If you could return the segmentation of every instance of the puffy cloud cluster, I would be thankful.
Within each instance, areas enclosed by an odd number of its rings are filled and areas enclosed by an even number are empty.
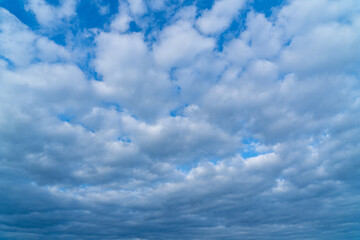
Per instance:
[[[199,28],[203,33],[208,34],[214,34],[222,32],[230,25],[233,18],[237,16],[240,10],[245,4],[246,0],[220,0],[216,1],[210,10],[205,10],[197,22]]]
[[[0,238],[10,239],[354,239],[359,235],[360,195],[360,74],[358,66],[360,62],[360,5],[359,1],[321,0],[294,0],[285,2],[268,17],[251,9],[251,2],[222,0],[215,1],[210,9],[198,9],[196,4],[178,4],[167,1],[136,1],[119,2],[118,11],[103,28],[89,29],[92,37],[88,49],[76,41],[70,46],[61,46],[46,36],[46,31],[34,31],[5,9],[0,7]],[[76,17],[76,1],[62,1],[56,6],[44,1],[27,1],[26,8],[31,11],[42,28]],[[244,26],[238,26],[238,33],[224,38],[234,19],[240,17],[240,11],[245,12]],[[156,17],[165,17],[166,23],[158,27],[146,28],[146,23],[157,21]],[[96,77],[89,75],[85,65],[82,50],[89,54],[88,66],[96,73]],[[130,24],[137,24],[140,30],[133,30]]]
[[[62,61],[67,61],[71,62],[71,55],[67,49],[54,43],[54,42],[43,36],[35,35],[27,26],[22,23],[14,16],[2,7],[0,10],[0,17],[2,21],[0,23],[0,53],[3,59],[10,61],[14,65],[21,67],[29,66],[34,60],[49,62]]]
[[[29,10],[34,13],[35,16],[38,23],[47,28],[52,28],[59,24],[63,21],[65,21],[76,15],[76,6],[77,0],[60,0],[58,6],[51,5],[44,0],[28,0],[26,7]]]

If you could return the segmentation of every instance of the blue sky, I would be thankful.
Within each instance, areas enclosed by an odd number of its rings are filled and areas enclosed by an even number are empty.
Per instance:
[[[360,2],[356,0],[269,0],[170,1],[166,0],[0,0],[0,239],[174,239],[307,239],[316,240],[358,239],[360,235],[360,161],[360,71]]]

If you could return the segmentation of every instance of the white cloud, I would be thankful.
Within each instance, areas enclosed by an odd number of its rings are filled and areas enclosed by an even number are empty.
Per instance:
[[[102,75],[104,81],[95,83],[95,86],[99,94],[110,101],[116,101],[123,107],[130,109],[134,115],[151,117],[160,114],[167,114],[171,105],[171,101],[167,101],[172,93],[172,84],[168,81],[167,74],[156,69],[151,61],[151,56],[145,43],[142,34],[138,33],[124,34],[118,34],[113,33],[101,33],[97,38],[97,56],[95,63],[96,70]]]
[[[129,28],[129,23],[130,23],[132,19],[129,15],[125,14],[120,14],[112,21],[111,26],[111,28],[120,32],[124,32],[128,30]]]
[[[288,39],[295,35],[302,34],[310,29],[318,27],[319,25],[326,24],[333,22],[338,22],[340,18],[351,19],[356,18],[358,12],[360,8],[359,2],[355,0],[350,0],[345,2],[339,1],[335,1],[321,0],[317,1],[305,0],[306,1],[293,0],[290,4],[286,5],[282,8],[280,10],[277,17],[277,25],[285,29],[285,35]],[[322,13],[319,14],[320,9]]]
[[[141,15],[145,13],[146,13],[147,9],[146,5],[143,0],[128,0],[129,6],[130,9],[132,14],[137,15]]]
[[[57,25],[61,23],[61,21],[66,20],[76,15],[76,4],[77,4],[76,0],[61,0],[59,6],[54,6],[48,3],[44,0],[29,0],[26,6],[26,8],[34,13],[38,23],[46,27],[53,28]]]
[[[42,37],[43,38],[39,38],[36,42],[36,48],[38,49],[38,53],[37,55],[42,61],[49,62],[54,62],[60,59],[68,61],[70,61],[71,57],[71,53],[66,49],[62,46],[57,45],[57,44],[52,41],[51,41],[46,38]]]
[[[233,137],[206,122],[182,117],[169,117],[158,120],[155,124],[150,125],[136,120],[128,116],[124,116],[122,120],[122,125],[125,131],[128,131],[128,136],[133,136],[135,141],[143,152],[154,158],[173,162],[186,163],[193,160],[211,157],[223,157],[236,151],[239,140],[237,136]]]
[[[293,38],[289,46],[283,50],[280,61],[285,70],[301,72],[302,71],[343,71],[354,67],[353,62],[359,62],[359,53],[356,49],[356,46],[360,44],[360,41],[356,32],[360,27],[360,20],[349,26],[336,23],[315,27],[302,35],[298,35]]]
[[[112,21],[111,24],[111,28],[116,31],[123,32],[125,32],[129,29],[129,25],[132,20],[132,19],[130,16],[129,10],[126,4],[120,4],[119,7],[119,12]]]
[[[203,33],[208,34],[215,34],[224,31],[230,25],[233,18],[237,16],[240,10],[245,4],[246,0],[217,0],[214,4],[210,10],[205,10],[201,17],[198,19],[197,24],[199,28]]]
[[[245,31],[240,34],[240,39],[248,43],[253,51],[257,58],[270,58],[276,56],[280,49],[282,44],[282,40],[281,37],[282,31],[274,26],[273,23],[266,19],[263,14],[255,14],[250,12],[247,17],[247,21],[246,23],[247,27]]]
[[[1,54],[6,57],[17,65],[23,66],[29,64],[34,54],[34,50],[32,44],[35,39],[35,34],[28,30],[28,28],[19,21],[5,9],[1,8],[0,11],[0,16],[1,20],[0,26],[1,30],[0,35],[1,35],[0,40],[1,41],[0,48]]]
[[[215,43],[214,39],[201,36],[196,30],[192,27],[190,22],[183,21],[179,21],[174,24],[164,29],[160,35],[160,43],[154,46],[154,57],[157,64],[163,67],[167,68],[186,65],[192,62],[197,55],[207,51],[211,51],[215,47]]]
[[[246,66],[251,59],[263,58],[267,59],[272,58],[278,55],[280,51],[283,44],[282,33],[282,29],[277,27],[271,22],[265,18],[264,14],[257,14],[250,12],[247,17],[246,26],[246,30],[242,32],[238,38],[232,40],[225,46],[224,51],[230,61],[238,67]]]
[[[98,9],[98,11],[100,15],[105,15],[110,13],[110,7],[109,2],[101,0],[90,0],[96,5]]]
[[[150,1],[149,2],[149,6],[154,10],[159,11],[157,10],[162,10],[164,9],[166,0],[152,0]]]
[[[0,54],[9,60],[14,64],[21,67],[28,66],[36,58],[46,62],[51,62],[59,60],[70,60],[71,53],[63,47],[58,45],[44,37],[35,34],[25,25],[5,9],[1,8],[0,13],[1,22],[0,27]]]

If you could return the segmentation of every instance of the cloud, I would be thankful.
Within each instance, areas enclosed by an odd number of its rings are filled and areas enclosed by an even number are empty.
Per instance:
[[[199,8],[198,3],[142,2],[111,6],[104,25],[94,29],[86,29],[61,46],[48,33],[51,22],[66,32],[69,26],[61,23],[73,18],[80,22],[82,14],[75,15],[75,1],[62,1],[56,6],[43,1],[28,1],[27,8],[34,12],[40,24],[39,29],[31,27],[4,8],[0,8],[0,194],[0,238],[11,239],[315,239],[356,239],[359,227],[359,192],[360,92],[358,62],[359,22],[357,1],[322,0],[317,2],[293,0],[280,5],[270,18],[247,7],[245,2],[217,1],[207,10]],[[245,12],[244,25],[229,34],[220,34],[228,28],[241,9]],[[129,26],[133,18],[140,27],[135,30]],[[84,39],[84,33],[92,33]]]
[[[0,26],[1,32],[0,34],[1,38],[1,43],[0,52],[10,63],[20,67],[28,66],[36,59],[47,62],[64,61],[70,61],[71,57],[71,53],[65,48],[56,44],[52,41],[45,37],[43,37],[32,32],[27,26],[22,23],[5,9],[1,8],[0,11],[0,17],[2,21]]]
[[[103,81],[94,83],[97,93],[108,101],[120,102],[119,104],[123,107],[131,110],[131,113],[140,116],[151,117],[158,114],[167,114],[171,105],[170,95],[175,89],[167,78],[167,74],[157,69],[152,61],[152,57],[144,40],[142,34],[138,33],[120,34],[112,32],[108,34],[104,32],[97,36],[97,56],[94,61],[97,72],[103,76]]]
[[[354,61],[358,62],[357,52],[353,50],[359,42],[358,38],[355,33],[355,29],[358,29],[358,23],[354,21],[354,24],[350,26],[345,26],[337,23],[333,24],[324,25],[314,28],[302,35],[297,36],[293,38],[290,44],[282,53],[281,57],[282,65],[289,71],[313,71],[311,70],[319,71],[323,70],[327,71],[332,70],[343,71],[354,67],[353,64]],[[322,44],[327,40],[327,44]],[[299,64],[301,62],[304,64]]]
[[[164,9],[165,5],[166,0],[165,2],[165,0],[151,0],[150,2],[149,0],[149,5],[154,11],[155,9],[155,11]]]
[[[49,28],[53,28],[58,25],[63,21],[67,20],[76,15],[76,4],[77,4],[76,0],[61,0],[58,6],[54,6],[48,3],[44,0],[29,0],[26,6],[26,9],[34,13],[37,20],[39,24]]]
[[[137,15],[141,15],[145,13],[146,13],[147,9],[146,8],[145,2],[144,4],[143,0],[128,0],[130,11],[131,9],[132,14]]]
[[[201,36],[191,25],[191,23],[186,21],[179,21],[174,24],[164,29],[160,35],[160,43],[154,47],[154,56],[156,63],[163,67],[182,66],[191,63],[194,58],[199,54],[203,52],[210,51],[215,47],[215,43],[213,39]]]
[[[19,21],[5,9],[1,8],[0,10],[1,24],[0,26],[1,30],[1,54],[17,65],[26,65],[30,63],[33,55],[33,47],[31,43],[35,40],[35,34],[28,30],[26,26]]]
[[[132,19],[130,16],[128,7],[124,4],[120,4],[119,8],[119,12],[115,17],[111,23],[111,28],[114,30],[122,32],[126,32],[129,28],[130,27],[129,25],[132,20]]]
[[[203,33],[208,34],[214,34],[219,33],[225,30],[230,25],[233,18],[237,16],[240,10],[244,5],[246,1],[244,0],[217,0],[214,4],[210,10],[205,10],[201,17],[198,19],[197,24],[199,28]]]

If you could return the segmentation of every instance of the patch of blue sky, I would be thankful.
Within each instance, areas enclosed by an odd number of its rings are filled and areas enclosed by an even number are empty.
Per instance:
[[[261,146],[261,142],[260,141],[256,139],[251,137],[247,137],[247,138],[242,139],[243,148],[240,151],[240,155],[245,159],[267,154],[272,153],[272,151],[268,151],[264,150],[261,151],[260,152],[258,147]]]
[[[183,105],[178,107],[170,111],[169,115],[173,117],[180,116],[184,116],[184,110],[188,105],[189,104],[185,104]]]
[[[157,41],[157,40],[153,32],[162,30],[165,27],[172,24],[172,21],[169,21],[180,9],[185,7],[194,5],[197,9],[197,17],[200,17],[201,13],[206,9],[210,9],[215,1],[213,0],[188,0],[180,1],[172,0],[165,2],[165,8],[160,10],[148,11],[142,18],[142,20],[146,20],[148,23],[147,28],[142,30],[145,34],[145,38],[147,42],[151,44]]]
[[[114,109],[119,112],[122,112],[123,110],[123,109],[120,104],[119,104],[115,102],[102,102],[102,107],[109,109]]]
[[[253,2],[252,0],[251,6],[256,12],[263,13],[266,17],[270,17],[272,15],[273,11],[273,9],[282,5],[286,3],[288,1],[282,0],[254,0]]]
[[[176,71],[177,71],[177,67],[172,67],[169,71],[168,73],[169,79],[174,85],[173,84],[174,89],[173,87],[174,93],[176,95],[180,95],[181,93],[182,88],[181,87],[177,82],[178,81]]]
[[[250,11],[249,7],[244,9],[240,11],[238,16],[233,20],[228,29],[221,33],[217,41],[217,48],[218,52],[223,50],[223,45],[234,38],[238,37],[240,33],[246,30],[246,21],[247,15]],[[267,17],[271,16],[274,8],[279,6],[285,1],[283,0],[255,0],[250,3],[252,8],[258,13],[262,13]]]
[[[131,143],[132,142],[130,138],[126,136],[122,137],[118,137],[118,141],[120,141],[126,143]]]
[[[154,36],[154,32],[163,30],[164,27],[171,25],[172,21],[168,21],[178,12],[178,10],[187,5],[185,0],[182,4],[178,1],[166,1],[165,6],[165,8],[157,11],[149,11],[140,19],[147,22],[146,29],[143,29],[144,34],[146,42],[149,44],[150,48],[153,43],[157,41],[156,34]],[[131,30],[131,25],[130,28]]]
[[[153,34],[154,30],[162,30],[164,26],[168,23],[168,20],[167,15],[165,11],[160,11],[162,12],[152,12],[146,15],[145,17],[148,17],[149,19],[148,27],[144,30],[144,34],[145,40],[150,48],[153,46],[151,45],[157,41],[156,35]]]
[[[58,118],[62,121],[65,122],[69,122],[75,118],[75,116],[73,115],[62,113],[64,114],[58,114]]]
[[[258,157],[256,156],[262,155],[256,151],[255,150],[254,148],[250,147],[245,149],[241,151],[240,152],[241,156],[245,159],[253,157]]]
[[[60,0],[45,0],[46,2],[54,6],[60,6],[60,2],[61,4]]]
[[[92,56],[88,56],[87,59],[89,59],[85,62],[82,62],[78,63],[78,65],[83,71],[87,78],[88,79],[94,80],[100,82],[104,81],[103,80],[103,76],[96,71],[92,65],[91,60],[90,61],[91,57]]]
[[[56,189],[59,190],[61,192],[66,192],[68,189],[69,188],[59,187]]]
[[[215,1],[216,0],[196,0],[195,2],[195,6],[199,9],[210,9],[213,5]],[[191,2],[193,2],[192,0]]]
[[[259,143],[259,140],[256,139],[251,137],[246,137],[248,138],[243,138],[242,141],[243,144],[255,144]]]
[[[217,50],[221,52],[225,43],[239,36],[240,33],[246,29],[246,18],[249,11],[250,10],[246,9],[241,11],[240,11],[239,15],[234,19],[230,25],[225,31],[221,33],[217,40]]]
[[[73,115],[64,113],[63,114],[59,114],[57,115],[58,119],[62,121],[63,122],[65,122],[81,126],[83,128],[87,131],[89,131],[93,133],[95,133],[95,130],[84,124],[80,122],[74,120],[77,118]]]
[[[81,0],[77,7],[77,17],[79,20],[79,28],[82,29],[99,28],[103,28],[105,24],[110,23],[112,16],[118,12],[118,0],[98,1],[98,3],[95,1]],[[108,11],[102,15],[100,11],[99,5],[100,3],[103,7],[107,7]]]
[[[137,32],[141,32],[142,30],[142,28],[135,22],[137,21],[131,21],[129,24],[129,28],[128,32],[132,33]]]
[[[216,165],[224,159],[220,158],[213,157],[213,158],[198,160],[200,159],[196,160],[186,163],[180,164],[179,163],[176,167],[177,170],[182,172],[186,174],[188,174],[192,169],[197,167],[198,166],[200,162],[209,162],[215,165]]]
[[[66,46],[67,44],[67,32],[56,32],[56,34],[49,36],[48,37],[49,39],[53,41],[57,44],[59,45]]]
[[[176,110],[172,110],[174,111],[170,111],[170,116],[172,117],[176,117],[177,115],[177,114]]]
[[[181,164],[176,166],[176,170],[177,170],[185,174],[187,174],[195,167],[197,166],[194,164]]]
[[[87,131],[93,133],[95,133],[95,130],[84,124],[80,122],[76,122],[73,124],[76,124],[80,126],[86,130]]]
[[[84,184],[80,185],[81,190],[82,189],[86,189],[92,186],[90,185],[92,184]]]
[[[181,1],[175,0],[170,0],[166,1],[166,7],[170,7],[174,9],[174,11],[176,11],[183,7],[195,5],[198,10],[210,9],[215,1],[216,0],[185,0]]]
[[[169,77],[171,81],[177,81],[176,72],[178,68],[176,67],[172,67],[169,71]]]
[[[19,20],[33,30],[37,30],[39,27],[39,25],[36,20],[34,15],[30,12],[25,10],[25,1],[23,0],[18,0],[4,1],[0,0],[0,7],[2,7],[6,9],[12,14],[16,16]]]
[[[94,67],[93,60],[95,56],[95,54],[93,50],[95,46],[94,41],[94,36],[89,36],[91,37],[84,38],[80,38],[78,44],[80,44],[84,46],[84,56],[80,59],[78,59],[77,64],[83,71],[87,78],[90,79],[98,81],[103,81],[103,76],[96,71]]]
[[[176,87],[175,85],[175,90],[176,94],[180,94],[181,92],[181,88],[178,84]]]
[[[7,66],[6,67],[10,70],[14,70],[16,67],[14,63],[9,59],[1,55],[0,56],[0,60],[1,60],[5,61]]]
[[[220,158],[211,158],[209,159],[208,160],[208,161],[216,165],[217,164],[219,164],[217,163],[223,160]]]
[[[36,20],[34,13],[31,12],[26,10],[25,5],[26,2],[23,0],[13,0],[11,1],[0,1],[0,7],[2,7],[6,9],[12,14],[17,17],[20,21],[28,27],[35,32],[39,32],[39,30],[41,27],[39,23]],[[66,44],[66,34],[64,33],[64,29],[62,29],[51,34],[47,33],[47,37],[52,40],[57,44],[65,46]]]
[[[246,138],[245,137],[242,141],[243,147],[240,152],[241,156],[245,159],[258,156],[262,154],[256,150],[256,144],[260,143],[259,142],[258,140],[250,137]]]
[[[103,29],[105,25],[111,21],[113,15],[118,12],[118,0],[103,1],[104,6],[107,6],[108,11],[104,14],[100,14],[99,5],[101,2],[94,1],[82,0],[78,2],[76,14],[77,14],[67,25],[65,28],[62,26],[56,28],[55,30],[46,32],[48,38],[60,45],[66,46],[67,44],[68,33],[70,32],[74,35],[77,35],[78,32],[83,30],[88,29],[96,28]],[[10,1],[0,1],[0,6],[8,10],[27,26],[34,31],[38,31],[41,27],[37,21],[34,14],[30,11],[26,10],[26,1],[22,0],[14,0]],[[60,5],[60,0],[46,0],[47,3],[55,7]]]

